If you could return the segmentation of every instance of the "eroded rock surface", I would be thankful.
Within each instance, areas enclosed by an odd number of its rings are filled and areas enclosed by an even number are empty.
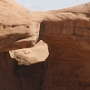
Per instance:
[[[10,58],[10,56],[8,52],[3,52],[5,53],[0,53],[0,90],[39,90],[41,89],[41,85],[43,76],[44,69],[43,65],[44,67],[44,63],[38,63],[34,65],[26,66],[25,65],[23,66],[24,65],[20,66],[18,65],[16,60]]]
[[[23,48],[30,47],[34,46],[37,41],[38,37],[39,37],[40,23],[43,19],[44,15],[43,16],[43,11],[42,13],[38,12],[31,12],[28,10],[24,8],[18,4],[13,0],[0,0],[0,52],[3,52],[11,50]]]
[[[0,55],[1,62],[0,65],[0,90],[90,90],[90,3],[85,4],[70,8],[66,9],[44,12],[31,12],[20,6],[13,1],[1,0],[0,3],[1,7],[0,10],[5,11],[7,11],[7,14],[1,15],[2,13],[0,14],[1,18],[0,19],[1,25],[0,29],[1,39],[1,45],[0,43],[1,49],[0,47],[1,52],[12,50],[14,49],[30,47],[36,43],[38,38],[38,40],[43,40],[44,42],[48,44],[49,53],[50,53],[49,57],[45,60],[45,62],[35,64],[27,66],[23,66],[23,65],[19,66],[15,60],[10,58],[8,52],[2,53]],[[23,52],[27,53],[31,52],[27,49],[23,49],[22,51],[21,49],[19,54],[18,50],[12,52],[15,54],[11,55],[15,58],[17,58],[13,55],[19,56],[20,58],[19,61],[23,58],[25,58],[24,55],[20,57]],[[35,57],[39,58],[38,57],[37,52],[40,50],[35,51],[33,49],[30,55],[35,54],[34,58],[36,59],[36,62],[40,62]],[[11,14],[10,12],[16,13],[17,14]],[[5,42],[5,44],[2,43],[3,39]],[[15,39],[12,39],[13,35]],[[10,8],[10,4],[11,6],[13,8]],[[39,48],[35,47],[33,47],[37,49]],[[39,57],[41,58],[41,54]],[[7,8],[3,7],[6,6]],[[44,54],[44,52],[41,53]]]
[[[11,57],[16,59],[17,60],[19,65],[29,65],[37,63],[42,62],[46,60],[49,54],[48,48],[47,44],[42,41],[39,41],[35,46],[31,48],[27,48],[16,50],[9,51]]]
[[[55,11],[50,11],[46,13],[46,16],[41,26],[41,31],[43,35],[41,35],[42,40],[43,40],[47,43],[48,43],[49,52],[50,54],[47,60],[47,69],[45,73],[44,78],[42,85],[42,90],[89,90],[90,88],[90,76],[89,78],[90,70],[90,32],[90,3],[89,3],[75,7],[67,9]]]

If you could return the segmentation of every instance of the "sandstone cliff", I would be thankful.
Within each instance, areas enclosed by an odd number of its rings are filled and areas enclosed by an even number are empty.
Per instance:
[[[90,3],[85,4],[70,8],[61,10],[42,12],[31,12],[24,8],[18,4],[13,0],[8,1],[6,0],[1,0],[0,3],[0,10],[5,13],[0,13],[0,24],[1,22],[0,31],[0,41],[1,39],[0,46],[0,51],[1,49],[0,58],[1,61],[0,66],[0,90],[73,90],[90,90],[90,41],[89,43],[90,35]],[[12,59],[7,51],[21,48],[25,48],[34,46],[39,40],[43,40],[44,42],[48,44],[49,53],[49,57],[47,58],[47,51],[46,49],[47,47],[43,45],[43,49],[44,47],[45,49],[38,53],[33,48],[31,53],[28,53],[32,50],[29,48],[30,49],[25,49],[13,51],[11,52],[14,52],[10,54],[16,59]],[[31,65],[27,66],[23,66],[25,65],[18,66],[18,62],[14,60],[17,59],[21,64],[25,64],[38,63],[36,64]],[[46,54],[43,58],[43,62],[45,58],[45,62],[37,63],[38,62],[42,61],[41,56],[39,53],[41,54],[41,52],[42,52],[42,55]],[[41,44],[37,44],[34,48],[35,48],[39,51],[37,47],[42,45],[42,42]],[[30,58],[31,60],[33,55],[34,61],[30,60]]]
[[[24,8],[18,4],[13,0],[0,0],[0,52],[8,51],[10,50],[17,49],[21,48],[30,47],[34,46],[37,41],[39,33],[40,22],[43,20],[43,13],[40,14],[40,16],[38,11],[36,15],[36,12],[31,12],[28,10]]]
[[[50,54],[47,60],[47,69],[46,69],[42,85],[42,90],[80,90],[89,90],[90,88],[90,79],[89,75],[90,71],[90,50],[90,3],[85,4],[67,9],[60,10],[56,11],[48,11],[45,15],[44,21],[42,22],[41,26],[41,30],[42,34],[41,35],[41,39],[48,43],[49,52]]]

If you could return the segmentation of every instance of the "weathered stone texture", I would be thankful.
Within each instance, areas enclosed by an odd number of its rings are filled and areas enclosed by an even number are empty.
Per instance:
[[[1,0],[0,3],[0,11],[4,13],[0,13],[0,53],[1,51],[0,55],[0,90],[90,90],[90,3],[85,4],[70,8],[67,9],[47,11],[48,12],[33,12],[29,11],[18,4],[13,0],[9,0],[9,1],[5,0]],[[36,48],[36,52],[33,48],[31,54],[30,53],[31,48],[27,49],[23,49],[24,48],[31,47],[35,45],[39,40],[43,40],[44,42],[48,44],[49,55],[48,59],[47,57],[45,58],[47,52],[45,53],[45,47],[43,47],[44,49],[41,50],[37,47],[41,45],[33,47]],[[14,50],[15,48],[14,54],[11,56],[18,60],[20,64],[32,64],[32,61],[33,62],[38,64],[36,64],[25,66],[24,65],[18,66],[18,62],[13,59],[11,59],[7,51],[12,50]],[[41,57],[40,56],[37,52],[41,54],[41,55],[45,54],[43,61],[45,61],[41,63],[37,63],[38,62],[42,61]],[[22,47],[22,50],[16,50],[17,48],[18,49]],[[32,59],[32,55],[34,60],[29,60]],[[38,54],[39,56],[40,59],[38,59]],[[43,42],[41,44],[44,46]]]

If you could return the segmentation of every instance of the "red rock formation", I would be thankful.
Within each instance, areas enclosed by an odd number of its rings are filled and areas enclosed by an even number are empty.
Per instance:
[[[41,86],[41,84],[43,76],[44,68],[43,69],[44,65],[43,63],[34,64],[36,65],[25,66],[21,65],[23,66],[18,66],[17,62],[16,61],[16,60],[10,58],[10,56],[8,52],[3,52],[5,53],[0,53],[0,90],[40,90]]]
[[[48,45],[50,54],[47,60],[47,68],[45,73],[44,78],[42,85],[42,90],[89,90],[90,88],[90,79],[89,75],[90,71],[90,34],[90,3],[88,3],[86,4],[64,10],[52,11],[46,13],[46,16],[41,26],[41,30],[42,32],[41,37]]]
[[[30,47],[34,46],[37,41],[39,33],[40,28],[40,24],[39,21],[40,23],[43,19],[43,13],[40,14],[40,16],[38,11],[36,15],[36,12],[31,12],[28,10],[22,7],[13,0],[0,0],[0,52],[4,52],[7,51],[21,48]]]
[[[73,90],[90,90],[90,45],[89,41],[90,37],[89,33],[90,27],[90,3],[85,4],[78,6],[72,8],[54,11],[49,11],[44,13],[38,12],[30,12],[17,4],[16,5],[14,1],[1,0],[0,3],[0,10],[2,10],[2,12],[6,11],[6,14],[2,15],[2,13],[0,13],[0,21],[1,25],[0,30],[0,41],[1,39],[0,45],[0,49],[2,53],[0,55],[0,90]],[[50,54],[46,61],[44,62],[28,66],[18,66],[16,61],[13,59],[11,59],[7,51],[20,48],[27,47],[31,47],[31,44],[33,44],[33,39],[35,44],[36,40],[37,42],[37,38],[39,34],[39,39],[41,39],[45,41],[48,45],[49,50]],[[39,28],[41,33],[36,33],[36,31],[39,32]],[[10,38],[14,36],[14,39]],[[6,6],[7,8],[3,7]],[[41,27],[40,25],[41,22]],[[4,40],[5,42],[2,41]]]

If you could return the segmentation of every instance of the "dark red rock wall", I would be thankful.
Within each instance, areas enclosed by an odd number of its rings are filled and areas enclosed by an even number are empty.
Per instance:
[[[75,52],[67,51],[69,52],[64,51],[58,52],[57,49],[54,53],[53,50],[49,57],[46,61],[46,62],[36,64],[29,66],[18,66],[16,61],[10,58],[8,52],[2,53],[0,55],[0,90],[56,90],[72,90],[70,89],[77,90],[89,90],[90,88],[90,59],[88,59],[90,52],[86,51],[85,52],[79,51]],[[68,53],[69,57],[65,59],[60,58],[60,56],[64,57],[62,56],[68,57],[66,56],[67,54],[65,53]],[[87,58],[84,58],[82,57],[86,55],[88,56]],[[69,59],[74,57],[72,56],[75,56],[74,59]],[[56,53],[58,54],[55,54]],[[85,53],[87,54],[84,54]]]
[[[64,22],[58,23],[48,22],[41,24],[41,30],[40,39],[44,40],[48,45],[50,54],[46,61],[44,62],[28,66],[18,66],[16,61],[13,59],[11,59],[8,52],[2,53],[0,53],[0,90],[73,90],[90,90],[90,60],[89,41],[89,34],[85,36],[81,33],[77,32],[81,35],[73,34],[72,30],[73,31],[75,27],[75,31],[77,31],[77,28],[78,26],[81,31],[80,32],[85,29],[82,29],[85,27],[86,29],[90,27],[85,23],[80,24],[81,26],[86,25],[86,28],[85,26],[82,28],[79,27],[77,23],[77,26],[73,27],[73,22],[72,21],[70,22]],[[84,32],[87,32],[87,29],[86,31]],[[70,27],[68,26],[70,25]],[[65,29],[63,28],[65,27]],[[63,30],[67,30],[65,31]],[[69,31],[67,31],[68,29]],[[89,31],[89,28],[88,30]],[[59,33],[60,32],[62,33]]]
[[[42,38],[48,45],[50,54],[47,60],[47,67],[42,86],[42,90],[90,90],[90,54],[89,47],[87,49],[87,46],[89,46],[89,34],[85,36],[83,33],[81,33],[84,30],[87,34],[87,27],[90,27],[88,24],[84,23],[85,22],[80,23],[80,26],[78,25],[79,23],[78,21],[77,24],[74,25],[73,21],[66,21],[64,22],[58,22],[54,24],[53,22],[44,22],[41,27],[44,30],[41,30],[43,35]],[[79,29],[80,29],[80,34],[79,32],[76,32],[78,28]],[[74,34],[74,29],[75,31],[75,33]],[[83,27],[81,28],[79,27]],[[85,27],[85,31],[84,29]],[[89,28],[88,31],[89,32]],[[72,30],[73,32],[71,32]]]
[[[43,64],[45,63],[39,63],[34,65],[26,66],[18,66],[16,60],[10,58],[9,53],[7,52],[3,53],[0,53],[0,90],[41,90],[41,85],[43,78],[42,80],[43,76],[43,72],[46,70],[44,70],[44,66]]]
[[[7,52],[3,53],[0,53],[0,90],[21,90],[20,87],[20,83],[18,78],[15,73],[16,64],[15,66],[16,62],[13,60],[12,60]]]
[[[8,52],[2,53],[0,53],[0,90],[73,90],[90,90],[90,59],[89,42],[89,38],[86,38],[86,36],[80,35],[78,36],[72,33],[66,33],[66,32],[62,34],[61,32],[61,34],[56,31],[59,31],[61,27],[63,32],[63,27],[62,26],[60,27],[58,22],[56,23],[48,22],[41,24],[41,31],[40,38],[45,41],[48,45],[50,54],[46,61],[41,63],[34,64],[29,66],[18,66],[16,61],[13,59],[11,59]],[[65,26],[67,24],[67,27],[71,28],[72,27],[69,27],[70,22],[68,25],[66,22]],[[52,29],[54,30],[54,33],[51,33]],[[83,30],[81,27],[80,30]],[[84,25],[83,23],[80,25]],[[60,24],[64,25],[62,23]],[[87,28],[86,26],[85,28]],[[43,32],[44,30],[44,34]],[[89,37],[88,35],[87,37]],[[73,28],[72,29],[73,31]]]

